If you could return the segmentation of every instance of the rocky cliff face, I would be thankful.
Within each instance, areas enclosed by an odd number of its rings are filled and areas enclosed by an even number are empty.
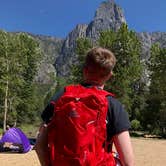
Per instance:
[[[62,47],[61,52],[57,59],[55,63],[55,67],[58,75],[61,76],[65,76],[69,74],[70,70],[70,66],[77,61],[77,57],[75,53],[76,41],[77,38],[84,37],[89,38],[94,42],[98,39],[100,31],[106,30],[109,29],[117,30],[122,24],[126,22],[123,13],[122,9],[117,5],[115,3],[113,0],[109,0],[107,1],[102,3],[96,11],[94,18],[88,25],[77,25],[75,29],[71,32],[69,34],[65,40]]]
[[[71,32],[69,34],[66,38],[62,46],[61,51],[54,64],[58,75],[60,76],[64,76],[68,75],[69,70],[69,66],[71,66],[77,60],[75,52],[76,42],[77,38],[82,38],[86,37],[86,33],[87,25],[79,25],[81,24],[77,25],[75,29]]]
[[[150,54],[150,49],[152,45],[152,44],[157,43],[161,46],[161,47],[166,48],[166,32],[151,32],[153,33],[145,32],[140,32],[142,33],[137,33],[137,35],[141,42],[142,48],[142,59],[147,60],[149,58]]]
[[[96,11],[94,18],[90,23],[87,28],[86,32],[86,36],[93,39],[94,40],[98,39],[99,35],[100,32],[104,30],[111,29],[115,31],[123,24],[121,23],[126,23],[126,21],[122,10],[113,0],[110,0],[103,2]]]
[[[38,71],[37,75],[35,79],[36,82],[44,84],[48,84],[52,82],[53,81],[52,78],[53,74],[55,77],[57,73],[55,68],[54,65],[56,59],[59,54],[62,47],[62,45],[64,41],[63,39],[56,38],[54,37],[38,35],[28,34],[31,36],[39,42],[41,49],[43,53],[43,56],[41,62],[40,62]]]
[[[64,39],[59,39],[51,37],[41,36],[34,36],[39,42],[44,53],[44,57],[40,65],[39,71],[36,80],[42,83],[47,83],[51,80],[49,74],[52,73],[56,74],[56,72],[58,76],[66,76],[70,73],[70,68],[77,60],[77,55],[75,54],[76,40],[81,37],[86,38],[84,37],[91,39],[92,42],[94,42],[98,39],[100,31],[111,29],[116,31],[123,23],[127,23],[122,10],[113,0],[108,0],[103,2],[96,11],[95,15],[92,21],[88,25],[82,24],[78,24],[73,31],[70,32],[68,36]],[[147,32],[136,33],[142,44],[142,59],[147,60],[150,55],[150,48],[152,44],[158,42],[162,47],[166,47],[166,32],[155,32],[151,33]]]

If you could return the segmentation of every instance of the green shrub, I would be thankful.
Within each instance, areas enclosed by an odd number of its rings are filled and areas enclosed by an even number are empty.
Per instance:
[[[33,125],[28,124],[24,124],[20,126],[21,129],[27,136],[33,138],[31,137],[36,137],[36,134],[39,128],[39,124],[37,125],[33,124]]]
[[[0,129],[0,137],[1,137],[3,133],[3,129],[1,127]]]
[[[131,126],[132,130],[136,130],[135,131],[140,129],[141,127],[140,121],[139,121],[136,119],[135,119],[131,121]]]

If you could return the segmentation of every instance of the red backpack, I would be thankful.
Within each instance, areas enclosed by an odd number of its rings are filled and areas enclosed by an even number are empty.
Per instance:
[[[106,140],[106,119],[108,108],[108,102],[106,96],[111,95],[108,91],[100,90],[95,87],[87,88],[80,85],[73,85],[65,87],[65,92],[55,104],[54,115],[51,121],[48,126],[48,141],[50,152],[50,158],[51,166],[114,166],[115,162],[113,157],[111,153],[107,153],[104,149],[103,144]]]

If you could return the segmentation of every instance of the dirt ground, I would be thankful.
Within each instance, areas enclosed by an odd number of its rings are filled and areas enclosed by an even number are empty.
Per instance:
[[[166,140],[162,140],[145,138],[132,138],[132,142],[134,150],[135,156],[135,160],[136,166],[162,166],[166,165]],[[37,156],[34,150],[31,151],[25,154],[10,154],[0,153],[0,166],[40,166]]]

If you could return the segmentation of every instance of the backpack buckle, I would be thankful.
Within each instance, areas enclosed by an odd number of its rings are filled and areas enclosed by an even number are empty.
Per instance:
[[[76,101],[79,101],[81,99],[79,98],[75,98]]]

